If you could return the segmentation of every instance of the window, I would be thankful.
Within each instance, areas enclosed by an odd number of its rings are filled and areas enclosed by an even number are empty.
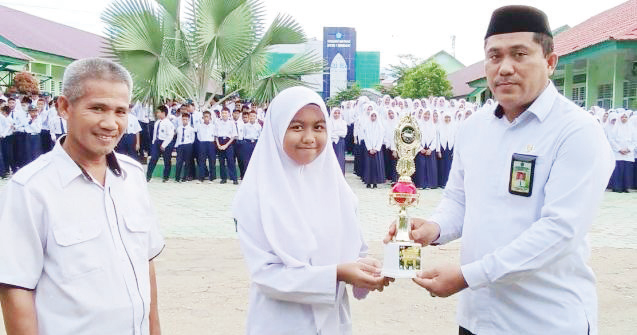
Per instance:
[[[610,109],[612,106],[613,89],[612,84],[603,84],[598,86],[598,94],[597,105],[605,109]]]
[[[564,78],[557,78],[553,80],[555,86],[559,94],[563,95],[564,93]]]
[[[58,83],[58,95],[62,95],[63,82],[61,81],[59,82]]]
[[[47,91],[46,86],[46,81],[45,83],[42,79],[39,84],[39,87],[40,93],[46,92]]]
[[[623,108],[628,109],[632,109],[637,107],[636,103],[637,99],[637,81],[624,81],[623,86]]]
[[[571,100],[576,104],[581,107],[584,107],[586,103],[586,88],[585,84],[577,84],[573,86],[572,91]]]

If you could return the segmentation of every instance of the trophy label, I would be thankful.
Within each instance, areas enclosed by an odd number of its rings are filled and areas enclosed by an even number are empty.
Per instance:
[[[417,246],[399,246],[399,270],[420,270],[421,256],[421,248]]]

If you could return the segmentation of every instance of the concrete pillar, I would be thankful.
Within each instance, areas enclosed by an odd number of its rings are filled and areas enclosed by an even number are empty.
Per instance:
[[[624,79],[626,74],[624,73],[625,65],[624,67],[625,58],[624,54],[618,52],[613,57],[614,61],[613,78],[613,97],[612,104],[613,108],[618,108],[622,107],[623,103],[623,91]]]
[[[564,96],[568,98],[568,99],[572,99],[573,74],[573,63],[569,64],[565,64],[564,74]]]

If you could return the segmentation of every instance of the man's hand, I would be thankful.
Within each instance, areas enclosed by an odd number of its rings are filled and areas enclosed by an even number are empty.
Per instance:
[[[410,219],[411,223],[409,237],[416,242],[426,246],[437,240],[440,235],[440,228],[438,224],[432,221],[428,221],[423,219],[415,218]],[[389,243],[396,234],[396,223],[392,223],[386,236],[383,241],[385,243]]]
[[[7,335],[37,335],[38,333],[34,295],[33,291],[15,287],[0,284],[0,302],[2,309]]]
[[[432,296],[443,297],[448,297],[468,287],[461,270],[460,266],[452,265],[444,265],[442,266],[438,266],[431,269],[418,272],[417,277],[412,280],[420,286],[428,290]]]

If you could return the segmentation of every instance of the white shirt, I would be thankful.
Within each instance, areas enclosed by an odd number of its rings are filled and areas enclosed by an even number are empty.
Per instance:
[[[10,180],[0,197],[0,283],[35,290],[35,305],[40,335],[149,334],[150,293],[149,261],[160,253],[164,245],[149,198],[142,166],[130,158],[118,154],[106,173],[105,187],[91,180],[66,153],[58,140],[54,149],[23,168]]]
[[[27,120],[23,127],[24,131],[28,134],[33,135],[39,135],[42,129],[42,118],[41,120],[39,116],[34,119],[31,119]]]
[[[211,121],[207,124],[203,122],[200,123],[197,129],[197,137],[200,142],[213,142],[215,137],[215,126],[211,119]]]
[[[611,150],[600,125],[563,96],[550,84],[527,110],[511,123],[504,117],[498,120],[493,113],[494,107],[477,113],[466,120],[458,134],[450,176],[441,201],[432,218],[441,228],[440,244],[462,237],[461,256],[462,272],[469,287],[460,293],[457,318],[460,325],[477,334],[586,334],[590,324],[590,334],[597,334],[597,300],[594,274],[586,263],[591,253],[586,239],[614,166]],[[527,154],[537,156],[531,197],[509,194],[510,173],[513,153]]]
[[[216,133],[217,137],[223,137],[236,138],[237,136],[237,129],[235,124],[233,120],[227,119],[229,120],[224,121],[220,118],[216,124]]]
[[[6,117],[1,113],[0,114],[0,138],[3,138],[11,135],[12,134],[12,130],[11,128],[12,124],[12,120]]]
[[[162,119],[164,120],[159,120],[154,123],[153,135],[153,143],[158,140],[163,142],[160,146],[165,149],[173,139],[175,129],[172,122],[166,118]]]
[[[251,123],[247,123],[243,124],[243,138],[247,140],[257,140],[259,137],[262,129],[260,125],[260,124],[255,121],[254,125]]]
[[[138,119],[134,114],[130,113],[128,115],[128,123],[126,131],[126,134],[136,134],[141,132],[142,130],[141,126],[139,123]]]
[[[54,140],[56,135],[59,135],[66,134],[68,129],[67,125],[67,121],[58,115],[55,116],[50,118],[49,121],[51,136]]]
[[[181,125],[178,129],[177,127],[177,138],[176,142],[175,147],[177,147],[182,144],[190,144],[194,143],[195,137],[195,132],[194,128],[189,125],[185,126]]]

